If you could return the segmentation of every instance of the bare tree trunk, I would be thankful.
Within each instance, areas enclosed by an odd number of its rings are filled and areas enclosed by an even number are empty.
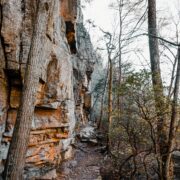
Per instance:
[[[173,65],[173,69],[172,70],[170,83],[168,95],[168,100],[170,103],[171,98],[173,93],[172,94],[173,85],[175,77],[175,73],[176,67],[178,60],[178,53],[177,56],[175,58]]]
[[[9,149],[8,156],[6,161],[5,168],[3,176],[5,180],[18,180],[23,179],[23,168],[24,170],[26,152],[29,140],[29,136],[33,117],[35,104],[37,88],[39,80],[39,61],[41,57],[41,49],[40,49],[42,42],[42,33],[46,26],[47,14],[48,9],[48,4],[43,0],[37,2],[37,8],[36,21],[34,24],[34,30],[29,54],[27,63],[23,89],[22,96],[14,129],[10,147]]]
[[[112,109],[113,103],[112,105],[113,97],[112,93],[113,83],[113,61],[111,57],[113,49],[115,49],[112,46],[112,35],[108,32],[106,32],[101,29],[100,29],[107,37],[109,41],[106,44],[107,51],[108,57],[108,77],[107,75],[108,81],[108,128],[107,139],[107,143],[106,148],[107,146],[107,151],[110,152],[111,142],[110,134],[111,130],[112,122]]]
[[[153,38],[152,36],[157,37],[156,16],[156,0],[148,0],[148,27],[149,39],[150,59],[151,63],[152,79],[154,94],[156,108],[157,118],[157,123],[158,139],[160,158],[160,165],[159,169],[161,177],[162,180],[165,180],[165,173],[166,175],[165,169],[166,171],[165,165],[166,161],[167,145],[167,139],[166,118],[166,108],[164,96],[163,92],[163,88],[161,76],[160,66],[159,49],[158,44],[158,40],[157,38]]]
[[[119,71],[118,84],[119,82],[118,86],[122,85],[121,84],[122,76],[122,49],[121,45],[122,37],[122,27],[123,23],[122,18],[123,0],[120,0],[119,5],[119,24],[120,22],[119,27],[119,35],[118,39],[119,43],[118,41],[119,48],[118,46],[119,50]],[[117,102],[118,108],[118,118],[120,121],[120,115],[122,111],[122,99],[121,94],[120,96],[118,92]]]
[[[169,180],[173,179],[172,174],[170,174],[171,170],[170,164],[171,166],[171,160],[172,152],[174,147],[174,143],[176,135],[176,131],[178,124],[179,120],[178,105],[178,99],[180,88],[180,45],[178,48],[178,57],[176,77],[174,91],[174,95],[172,105],[171,119],[169,135],[168,146],[168,151],[166,165],[166,176],[167,180]]]
[[[109,56],[108,60],[109,58],[108,62],[109,60],[109,76],[108,91],[108,127],[109,125],[108,130],[108,135],[107,148],[109,152],[111,145],[111,140],[110,135],[112,123],[112,98],[113,100],[112,93],[112,87],[113,83],[112,85],[113,75],[113,64],[111,59]]]

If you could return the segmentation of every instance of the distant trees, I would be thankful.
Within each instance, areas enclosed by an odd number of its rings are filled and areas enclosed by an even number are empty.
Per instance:
[[[177,41],[169,41],[167,37],[163,37],[159,35],[159,30],[157,24],[157,19],[156,0],[149,0],[142,5],[143,1],[137,1],[132,3],[129,1],[118,0],[110,7],[118,11],[118,28],[112,32],[103,32],[109,41],[106,45],[108,64],[108,82],[106,100],[104,106],[104,110],[106,110],[106,118],[109,124],[108,139],[110,143],[109,150],[110,155],[113,160],[116,177],[135,179],[141,178],[148,179],[156,178],[154,179],[168,180],[173,179],[173,171],[172,154],[175,149],[176,132],[178,127],[179,119],[179,102],[180,84],[179,54],[180,48],[178,40],[178,31],[176,27],[176,33]],[[136,55],[143,50],[132,48],[133,41],[142,36],[148,36],[149,40],[150,63],[150,67],[143,67],[139,71],[131,70],[132,67],[126,62],[126,58],[133,58],[127,55],[133,51]],[[172,62],[172,71],[170,77],[170,84],[167,90],[164,86],[162,76],[162,69],[160,68],[161,60],[164,57]],[[148,23],[147,32],[143,32],[140,28],[146,21],[146,16]],[[135,18],[137,8],[141,8],[143,14]],[[174,48],[177,48],[177,55],[174,55]],[[142,54],[144,62],[148,57]],[[164,49],[168,50],[164,53]],[[172,51],[172,46],[174,47]]]
[[[134,23],[134,19],[132,16],[135,12],[137,5],[141,5],[142,1],[138,0],[135,2],[126,1],[122,0],[118,0],[116,1],[110,5],[111,8],[116,10],[117,12],[118,20],[114,22],[116,24],[117,28],[118,29],[114,28],[112,32],[107,32],[103,30],[100,27],[100,31],[103,33],[105,41],[105,49],[107,53],[108,69],[108,73],[107,79],[108,77],[107,86],[107,93],[108,115],[109,130],[108,131],[110,135],[111,131],[111,127],[113,119],[113,108],[114,110],[115,108],[118,113],[119,118],[120,118],[120,114],[122,110],[122,97],[120,97],[118,93],[113,92],[115,86],[120,86],[120,85],[122,81],[122,75],[123,77],[122,70],[123,62],[122,60],[125,54],[129,54],[127,53],[136,49],[130,50],[127,48],[131,46],[129,46],[132,42],[131,37],[141,25],[142,24],[141,19],[144,23],[144,20],[141,16],[140,21],[138,18],[137,23]],[[110,142],[111,141],[109,134],[108,136],[108,141]],[[107,143],[110,144],[112,143]]]
[[[121,86],[117,87],[120,95],[124,98],[123,105],[123,111],[120,119],[115,116],[114,119],[113,130],[111,134],[111,138],[113,139],[113,143],[111,153],[116,170],[120,178],[143,178],[150,176],[150,167],[152,164],[156,167],[156,160],[153,155],[156,144],[155,135],[155,124],[154,117],[155,115],[153,107],[154,102],[153,100],[151,84],[150,73],[145,70],[140,71],[142,72],[133,72],[129,73],[125,80],[122,82]],[[151,173],[157,174],[152,170]]]

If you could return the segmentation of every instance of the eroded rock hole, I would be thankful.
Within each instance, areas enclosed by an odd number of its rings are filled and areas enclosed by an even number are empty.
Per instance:
[[[14,70],[6,69],[5,74],[6,72],[6,76],[8,79],[8,84],[7,88],[8,94],[7,104],[8,104],[7,110],[7,114],[5,128],[5,132],[4,130],[3,135],[2,142],[6,144],[7,144],[10,142],[13,131],[13,128],[17,117],[17,113],[20,103],[20,99],[22,95],[22,90],[23,86],[22,82],[22,78],[19,70]]]
[[[67,21],[65,22],[66,26],[66,35],[69,46],[72,54],[76,54],[77,50],[76,51],[76,47],[75,32],[74,25],[71,21]]]

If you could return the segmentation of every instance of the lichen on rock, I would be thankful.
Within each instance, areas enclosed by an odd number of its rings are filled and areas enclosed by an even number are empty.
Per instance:
[[[73,151],[71,145],[74,140],[74,130],[77,120],[82,121],[88,121],[89,115],[87,110],[91,107],[90,88],[91,75],[95,61],[95,54],[88,34],[83,25],[79,0],[57,0],[51,1],[47,0],[47,3],[51,3],[46,26],[46,30],[42,32],[43,43],[41,50],[42,55],[40,61],[41,66],[39,69],[39,82],[34,113],[34,117],[32,120],[32,128],[26,158],[26,162],[24,174],[25,178],[39,177],[46,178],[51,174],[55,178],[55,168],[65,159],[70,158]],[[6,159],[19,106],[24,80],[25,69],[30,48],[33,31],[33,24],[36,13],[36,0],[30,0],[20,1],[14,0],[9,0],[5,1],[1,1],[1,16],[0,20],[1,25],[0,54],[0,147],[0,169],[1,173]]]

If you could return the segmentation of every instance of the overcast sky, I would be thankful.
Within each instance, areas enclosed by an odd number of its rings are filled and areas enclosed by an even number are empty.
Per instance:
[[[97,25],[106,30],[109,31],[112,29],[112,23],[114,16],[114,11],[109,8],[108,5],[114,1],[112,0],[92,0],[92,2],[88,4],[87,3],[85,4],[86,8],[82,11],[84,11],[84,18],[85,20],[90,19]],[[157,8],[160,12],[158,13],[162,12],[161,16],[165,16],[176,15],[178,10],[179,12],[180,10],[180,0],[157,0]]]
[[[85,8],[83,9],[84,17],[84,21],[88,20],[89,19],[94,22],[94,24],[106,31],[112,32],[113,26],[113,20],[115,16],[115,11],[109,8],[109,4],[113,2],[113,0],[94,0],[89,4],[85,4]],[[157,0],[158,19],[159,18],[169,18],[172,16],[174,16],[175,21],[180,21],[180,0]],[[88,25],[86,26],[90,33],[92,41],[95,47],[100,45],[97,42],[100,38],[102,35],[98,29],[99,28],[91,28],[90,29]],[[170,41],[171,40],[173,41],[174,40],[170,38],[175,35],[175,29],[173,25],[171,26],[168,25],[161,28],[161,35],[165,36],[165,38],[168,37]],[[147,59],[147,62],[149,62],[149,54],[148,39],[149,38],[145,37],[138,42],[140,46],[144,47],[144,55]],[[163,78],[167,80],[167,74],[169,75],[172,69],[168,67],[166,63],[162,64],[161,66],[163,70]],[[133,55],[135,57],[131,57],[136,68],[140,67],[142,63],[138,58]],[[147,29],[146,23],[145,25],[145,29]],[[178,13],[179,11],[179,15],[178,17]]]

